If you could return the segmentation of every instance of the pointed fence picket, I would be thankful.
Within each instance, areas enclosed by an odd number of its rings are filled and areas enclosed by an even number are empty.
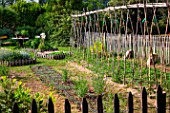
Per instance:
[[[162,88],[159,86],[158,86],[156,95],[157,99],[156,97],[157,104],[155,108],[157,113],[166,113],[166,93],[163,93]],[[147,95],[147,93],[145,87],[142,89],[141,98],[141,109],[138,109],[143,113],[148,113]],[[134,107],[133,96],[131,92],[129,92],[127,100],[128,100],[127,108],[127,112],[130,113],[134,113]],[[120,113],[120,106],[118,94],[115,94],[113,105],[114,111],[114,113]],[[102,100],[102,96],[100,94],[97,99],[97,113],[104,113]],[[86,99],[87,98],[83,98],[82,100],[82,104],[81,109],[82,113],[88,113],[88,103]],[[49,98],[48,103],[48,113],[54,113],[54,105],[51,98]],[[70,103],[68,99],[65,99],[65,103],[64,110],[65,108],[65,113],[71,113],[71,107]],[[35,99],[33,99],[31,105],[31,113],[38,113],[37,108],[37,104]],[[12,110],[12,113],[19,113],[19,108],[17,104],[18,103],[14,103]],[[0,112],[1,113],[1,110]]]

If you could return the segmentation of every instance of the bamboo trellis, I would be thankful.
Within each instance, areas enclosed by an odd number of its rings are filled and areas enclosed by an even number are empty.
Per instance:
[[[135,59],[131,60],[131,71],[133,78],[135,78],[134,71],[140,71],[142,74],[142,67],[145,63],[146,65],[146,59],[147,57],[156,53],[161,59],[161,63],[165,73],[166,71],[165,65],[170,64],[170,44],[169,39],[170,41],[170,36],[166,34],[168,33],[167,32],[169,21],[169,9],[170,3],[157,3],[148,3],[144,0],[143,0],[143,4],[140,3],[136,4],[127,5],[111,7],[108,7],[104,9],[101,9],[93,11],[89,11],[71,16],[74,23],[73,25],[75,33],[74,36],[79,36],[84,39],[83,42],[88,50],[94,45],[95,41],[100,41],[105,43],[107,48],[103,51],[105,52],[105,50],[109,53],[115,52],[119,55],[120,53],[125,54],[127,50],[131,50],[130,49],[134,51],[134,57],[137,59],[141,59],[141,69],[139,70],[134,70],[134,65]],[[168,15],[165,35],[160,35],[159,27],[158,24],[157,19],[155,25],[157,29],[158,35],[152,35],[154,18],[156,18],[156,14],[157,8],[167,8],[168,10]],[[131,14],[130,14],[129,10],[134,8],[138,9],[137,10],[137,18],[135,32],[134,30],[131,18]],[[147,23],[147,8],[153,9],[152,22],[150,27]],[[81,23],[84,17],[85,21],[85,25],[81,27],[84,27],[84,31],[78,30],[75,29],[77,28],[81,28],[75,23],[79,22],[79,18],[81,18]],[[123,83],[126,84],[126,73],[127,75],[126,69],[127,65],[126,62],[126,58],[124,61],[124,68]],[[140,13],[139,8],[143,9],[145,22],[141,22],[140,17]],[[119,68],[119,63],[118,61],[115,65],[114,59],[114,57],[112,61],[113,65],[113,74],[115,71],[116,64]],[[150,76],[151,74],[150,70],[150,66],[148,72],[148,78],[150,83],[152,77]],[[105,20],[105,15],[109,13],[110,20],[109,22]],[[126,17],[126,21],[122,20],[123,16],[123,12],[125,12],[125,10],[127,15]],[[131,28],[131,33],[128,34],[128,23],[130,24]],[[156,86],[158,81],[157,78],[156,71],[154,72],[156,84]],[[118,10],[122,11],[118,18],[117,11],[116,13],[117,9]],[[122,25],[124,29],[123,29],[125,34],[121,34],[121,29]],[[138,27],[140,27],[141,33],[143,35],[139,35],[138,32],[139,31]],[[99,14],[100,12],[103,16],[104,15],[102,19],[101,20]],[[96,21],[92,21],[91,16],[94,15],[94,20]],[[100,20],[103,22],[101,26],[99,22]],[[110,29],[109,32],[107,27],[110,25]],[[108,65],[112,64],[111,63],[110,64],[108,60]],[[132,79],[132,86],[134,80]],[[115,20],[119,21],[119,23],[115,21]],[[88,56],[88,54],[86,58],[90,57]],[[155,66],[154,64],[154,68],[155,70]],[[97,46],[96,49],[98,49]],[[102,62],[102,57],[101,60]]]
[[[75,18],[89,15],[98,13],[103,12],[113,11],[121,9],[137,8],[144,8],[145,6],[144,4],[138,3],[138,4],[124,5],[122,6],[108,7],[104,9],[101,9],[93,11],[89,11],[85,13],[75,15],[71,15],[73,19],[74,18]],[[159,8],[164,8],[169,6],[170,4],[170,3],[148,3],[146,4],[146,8],[154,8],[152,7]]]

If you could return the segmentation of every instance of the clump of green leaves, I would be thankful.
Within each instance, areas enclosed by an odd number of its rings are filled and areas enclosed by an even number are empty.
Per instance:
[[[64,69],[62,71],[62,81],[65,82],[68,80],[68,70]]]
[[[39,103],[37,105],[38,113],[46,113],[47,111],[47,107],[45,106],[45,102],[44,101],[45,95],[40,95],[40,93],[36,93],[34,99],[35,97],[36,103]]]
[[[92,85],[93,85],[95,93],[99,95],[100,95],[104,92],[105,88],[105,84],[106,84],[104,80],[104,77],[100,75],[98,77],[94,78],[93,79]]]
[[[87,80],[86,80],[82,78],[80,76],[78,81],[76,81],[76,92],[79,97],[85,97],[86,94],[88,90]]]
[[[4,76],[2,77],[1,78],[0,84],[2,89],[1,89],[2,91],[0,93],[0,106],[1,112],[6,113],[12,112],[12,107],[14,102],[17,102],[18,105],[21,113],[25,113],[28,112],[29,108],[30,108],[31,100],[29,92],[29,89],[23,89],[22,84],[22,82],[18,82],[14,79],[15,80],[7,79],[8,78]]]
[[[30,95],[30,90],[26,88],[24,88],[22,83],[20,80],[19,82],[14,79],[12,80],[6,77],[7,76],[2,76],[0,81],[0,85],[2,89],[1,88],[0,97],[0,106],[1,112],[5,113],[9,113],[12,112],[12,107],[15,101],[17,103],[19,107],[20,113],[28,113],[28,112],[30,109],[32,95]],[[34,95],[36,96],[34,97],[37,103],[38,110],[38,113],[45,113],[47,112],[47,108],[45,102],[44,103],[44,98],[45,96],[38,93]]]
[[[109,113],[113,112],[113,105],[112,107],[114,95],[111,93],[106,93],[103,98],[103,102],[104,112]]]
[[[9,72],[9,68],[5,66],[0,66],[0,76],[8,76]]]
[[[30,54],[24,51],[19,51],[7,49],[0,49],[0,60],[6,61],[10,61],[24,59],[29,59],[31,57]]]

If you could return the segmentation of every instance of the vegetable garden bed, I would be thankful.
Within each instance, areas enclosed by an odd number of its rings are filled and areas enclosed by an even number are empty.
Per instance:
[[[78,97],[77,93],[78,91],[76,89],[76,83],[74,81],[68,80],[64,82],[63,81],[63,76],[62,78],[63,75],[57,72],[51,68],[47,66],[32,66],[32,70],[36,75],[40,77],[40,80],[44,83],[54,86],[54,87],[59,93],[64,95],[68,98],[69,98],[70,101],[76,104],[77,104],[77,108],[80,109],[81,109],[81,101],[82,101],[80,97]],[[97,95],[96,95],[93,93],[87,93],[86,96],[87,99],[89,104],[89,111],[93,112],[97,110],[95,100],[97,99]]]

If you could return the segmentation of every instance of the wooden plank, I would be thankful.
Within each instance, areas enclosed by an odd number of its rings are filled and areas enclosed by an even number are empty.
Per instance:
[[[0,36],[0,40],[1,39],[9,38],[7,36]]]

